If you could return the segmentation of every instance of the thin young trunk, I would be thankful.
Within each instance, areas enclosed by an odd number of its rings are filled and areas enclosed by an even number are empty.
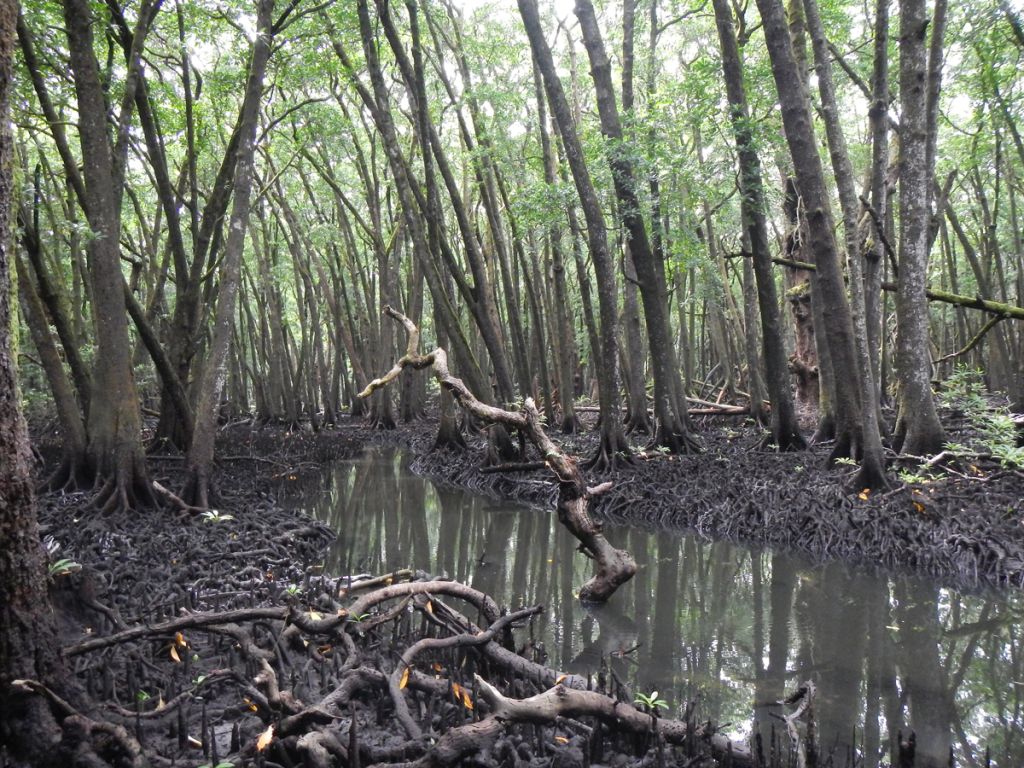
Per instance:
[[[84,422],[70,381],[65,371],[59,352],[49,329],[48,317],[34,285],[29,269],[23,258],[17,257],[16,262],[19,292],[26,322],[53,395],[61,435],[62,465],[46,482],[48,488],[76,488],[84,482],[82,462],[87,442]]]
[[[874,49],[872,80],[872,101],[869,113],[872,147],[870,193],[870,201],[880,223],[885,221],[888,204],[886,178],[889,160],[888,132],[889,74],[888,32],[889,22],[889,0],[877,0],[875,6]],[[871,368],[876,393],[880,394],[881,342],[882,324],[881,301],[881,284],[885,256],[882,233],[873,225],[871,236],[865,239],[870,245],[865,251],[865,310]]]
[[[546,234],[551,257],[551,272],[554,298],[553,307],[556,347],[559,351],[556,368],[561,414],[560,425],[563,433],[570,434],[577,431],[579,423],[574,410],[575,390],[575,370],[577,366],[578,355],[572,330],[571,308],[569,304],[564,254],[561,229],[553,223]],[[545,184],[552,189],[557,181],[555,153],[549,131],[547,109],[542,80],[535,58],[531,56],[531,60],[538,117],[538,131],[541,141]]]

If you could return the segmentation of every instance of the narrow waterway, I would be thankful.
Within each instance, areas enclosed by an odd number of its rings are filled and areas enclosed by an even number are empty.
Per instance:
[[[563,672],[594,673],[605,663],[636,692],[659,694],[675,717],[692,701],[698,718],[713,720],[740,739],[757,729],[764,739],[779,738],[776,702],[801,681],[810,679],[818,686],[817,715],[822,749],[838,766],[886,764],[897,731],[916,730],[919,765],[948,765],[950,747],[960,765],[984,766],[987,747],[993,766],[1024,767],[1024,596],[1018,593],[970,595],[912,577],[879,575],[840,564],[812,567],[798,559],[671,531],[617,528],[605,531],[614,544],[630,549],[641,566],[638,574],[606,607],[585,608],[574,595],[589,573],[589,564],[551,513],[439,487],[409,471],[410,458],[391,448],[372,448],[356,459],[330,465],[318,484],[287,488],[283,499],[331,525],[338,534],[325,566],[335,574],[381,573],[406,566],[467,582],[509,607],[542,604],[547,609],[520,641],[534,645],[530,652]]]

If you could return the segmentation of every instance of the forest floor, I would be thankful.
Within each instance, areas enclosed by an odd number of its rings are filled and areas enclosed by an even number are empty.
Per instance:
[[[220,436],[217,511],[201,516],[174,511],[102,517],[88,508],[88,494],[45,495],[39,501],[42,532],[58,546],[51,558],[66,661],[81,689],[71,702],[94,720],[123,725],[104,749],[106,759],[129,766],[135,743],[151,765],[416,765],[426,768],[456,763],[505,768],[688,764],[697,755],[750,765],[748,745],[731,745],[690,711],[680,720],[654,720],[633,707],[632,695],[613,680],[568,677],[513,652],[517,640],[510,627],[529,621],[529,610],[505,617],[489,597],[452,582],[433,581],[429,574],[352,575],[323,573],[320,564],[333,534],[324,524],[278,506],[274,495],[284,481],[319,472],[325,463],[357,454],[365,444],[384,441],[416,452],[415,470],[452,485],[533,504],[551,504],[556,488],[543,474],[481,473],[482,442],[467,452],[430,452],[435,426],[427,421],[384,433],[347,421],[316,433],[235,424]],[[704,453],[688,456],[641,455],[628,465],[590,482],[613,481],[613,490],[598,499],[595,512],[614,522],[696,529],[701,534],[802,552],[821,559],[842,558],[922,570],[956,585],[1024,585],[1024,474],[995,464],[951,464],[877,495],[844,488],[854,468],[824,469],[826,447],[784,455],[758,448],[760,437],[740,424],[709,419],[700,429]],[[153,455],[153,477],[171,489],[182,486],[182,457]],[[579,457],[592,452],[596,437],[590,430],[564,439],[564,446]],[[525,711],[514,701],[537,695]]]

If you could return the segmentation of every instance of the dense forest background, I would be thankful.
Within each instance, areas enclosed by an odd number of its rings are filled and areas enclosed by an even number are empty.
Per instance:
[[[406,339],[382,309],[396,306],[424,331],[424,349],[446,347],[457,375],[486,403],[510,404],[532,395],[552,427],[577,429],[579,407],[599,406],[602,441],[596,464],[606,467],[631,450],[627,432],[670,452],[700,449],[687,415],[733,405],[770,426],[774,445],[799,449],[809,437],[836,438],[833,458],[862,460],[861,485],[885,485],[883,440],[913,456],[940,452],[945,441],[931,386],[981,370],[985,389],[1024,409],[1024,255],[1019,208],[1024,167],[1021,9],[1006,0],[875,2],[712,2],[542,3],[359,2],[355,3],[66,2],[28,4],[18,18],[13,100],[20,372],[28,414],[57,417],[66,459],[50,485],[96,486],[109,507],[154,503],[143,456],[143,420],[148,441],[186,451],[193,478],[182,494],[187,502],[207,506],[216,421],[248,417],[321,427],[347,409],[386,429],[425,413],[428,388],[424,373],[362,402],[355,395],[402,353]],[[458,433],[442,424],[441,440],[458,441]]]

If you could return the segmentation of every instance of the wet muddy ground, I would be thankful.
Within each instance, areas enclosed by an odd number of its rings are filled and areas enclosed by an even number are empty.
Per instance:
[[[443,587],[404,587],[415,573],[354,590],[348,574],[324,573],[320,563],[333,534],[326,526],[276,503],[281,486],[315,473],[327,462],[352,455],[370,440],[404,444],[417,451],[416,470],[472,490],[547,505],[555,491],[543,474],[481,474],[481,451],[429,453],[434,427],[423,423],[381,435],[354,423],[316,433],[236,425],[221,436],[218,510],[202,518],[175,512],[100,517],[89,509],[86,493],[41,498],[41,524],[58,549],[53,559],[69,558],[83,570],[54,577],[70,669],[84,690],[77,700],[93,718],[122,723],[154,765],[367,765],[371,763],[441,765],[463,758],[480,765],[699,764],[698,757],[729,759],[737,765],[755,758],[744,745],[728,746],[692,712],[660,735],[609,729],[595,710],[552,718],[549,724],[494,728],[495,713],[509,710],[501,696],[520,698],[553,689],[558,672],[509,655],[526,630],[506,631],[476,651],[468,639],[499,616],[481,595],[442,597]],[[920,569],[956,583],[1021,584],[1024,579],[1024,528],[1020,525],[1024,479],[1019,471],[988,465],[874,495],[844,490],[844,470],[824,471],[824,449],[783,455],[757,449],[759,436],[720,423],[702,432],[705,451],[696,456],[642,458],[606,477],[616,484],[595,509],[609,519],[676,525],[711,535],[794,549],[819,558],[844,558]],[[153,476],[169,488],[180,487],[182,461],[178,456],[153,456]],[[563,685],[594,689],[633,704],[612,677],[562,680]],[[433,643],[406,677],[401,655],[425,637]],[[584,456],[592,449],[592,432],[566,441],[573,452]],[[491,694],[475,673],[492,682],[502,692]],[[115,744],[106,757],[127,764]],[[468,749],[457,742],[463,735],[477,741]],[[115,644],[98,639],[114,634],[123,639]]]

